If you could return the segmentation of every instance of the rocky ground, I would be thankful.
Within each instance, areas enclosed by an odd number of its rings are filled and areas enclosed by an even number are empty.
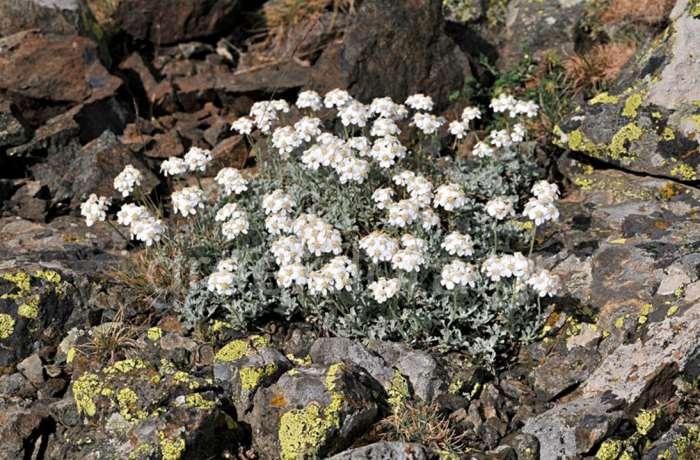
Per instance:
[[[459,445],[464,458],[513,459],[601,458],[700,459],[700,179],[700,58],[700,4],[694,0],[668,1],[654,20],[620,13],[618,22],[591,23],[600,2],[577,0],[446,1],[445,12],[440,0],[313,2],[290,18],[289,1],[179,2],[176,9],[165,0],[0,0],[0,294],[0,458],[278,458],[289,459],[302,450],[333,459],[449,459],[448,446]],[[441,111],[456,110],[465,80],[487,89],[499,83],[493,69],[505,76],[525,58],[572,54],[633,25],[638,51],[605,92],[571,93],[571,106],[542,133],[539,151],[551,173],[565,188],[560,224],[537,237],[537,257],[564,280],[564,292],[548,306],[548,318],[538,340],[495,369],[472,364],[467,354],[442,354],[398,344],[321,337],[305,324],[272,324],[245,337],[220,326],[193,336],[161,305],[135,305],[114,271],[134,252],[107,226],[84,227],[77,207],[91,192],[115,197],[111,179],[128,163],[140,169],[154,198],[166,194],[170,184],[159,174],[160,161],[195,146],[212,149],[217,165],[243,168],[255,165],[245,144],[228,127],[257,100],[290,96],[302,87],[322,91],[343,86],[361,101],[387,95],[399,101],[417,91],[432,95]],[[401,421],[391,415],[397,407],[409,407]],[[661,2],[647,2],[646,13]]]

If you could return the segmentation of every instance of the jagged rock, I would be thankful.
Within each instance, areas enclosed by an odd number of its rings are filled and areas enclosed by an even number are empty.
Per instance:
[[[2,0],[0,4],[0,37],[10,35],[27,29],[37,29],[41,32],[70,35],[78,34],[82,31],[88,32],[90,22],[87,9],[81,0]]]
[[[131,164],[142,172],[141,189],[147,196],[159,182],[155,175],[122,144],[112,131],[105,131],[101,136],[83,147],[79,151],[66,156],[54,155],[49,157],[47,162],[38,164],[32,168],[33,176],[50,190],[52,205],[64,207],[76,207],[92,193],[115,198],[122,197],[113,187],[114,177],[121,172],[126,165]],[[77,176],[72,171],[82,171],[81,175]]]
[[[336,452],[348,446],[355,437],[365,432],[382,413],[386,396],[380,385],[362,369],[351,364],[338,363],[328,367],[315,365],[308,367],[300,367],[287,372],[274,385],[259,389],[255,396],[250,420],[255,448],[262,457],[287,459],[303,457],[322,457]]]
[[[513,433],[502,440],[502,443],[513,448],[518,460],[539,460],[540,456],[539,447],[539,443],[536,437],[534,436],[523,433]]]
[[[679,0],[672,12],[670,28],[657,41],[642,49],[621,76],[610,93],[602,93],[591,99],[581,112],[577,112],[556,129],[560,144],[573,151],[614,164],[631,171],[674,178],[683,181],[697,181],[700,170],[700,156],[698,152],[698,135],[700,131],[700,108],[696,105],[700,98],[700,61],[695,56],[700,43],[700,21],[691,14],[692,2]]]
[[[396,442],[378,442],[366,446],[349,450],[333,456],[328,460],[427,460],[434,457],[429,450],[420,444]]]
[[[29,137],[30,133],[28,128],[23,121],[13,109],[12,105],[9,101],[0,99],[0,148],[5,148],[24,143]]]
[[[233,21],[240,18],[236,15],[239,3],[226,0],[192,1],[180,1],[174,5],[170,0],[120,0],[109,2],[98,0],[86,0],[97,21],[107,34],[112,35],[124,33],[139,41],[147,40],[156,45],[165,45],[207,37],[226,30],[233,25]]]
[[[509,1],[506,22],[505,42],[501,55],[501,65],[507,67],[517,63],[526,54],[538,56],[543,53],[554,50],[562,56],[570,55],[574,50],[579,23],[584,17],[590,0],[544,0],[540,1],[520,0]]]
[[[17,365],[18,370],[22,373],[33,386],[39,388],[44,382],[43,365],[40,357],[36,354],[32,354]]]
[[[138,80],[148,100],[151,109],[162,110],[168,112],[174,112],[177,108],[174,91],[171,83],[167,80],[157,81],[147,64],[144,61],[140,54],[136,53],[132,53],[128,58],[120,63],[119,67],[123,70],[132,72]]]
[[[388,96],[402,103],[408,95],[419,92],[431,95],[440,109],[446,105],[450,93],[463,85],[464,80],[471,75],[468,59],[444,32],[441,0],[422,0],[411,2],[398,2],[391,0],[370,0],[363,2],[344,34],[342,42],[330,45],[316,63],[309,87],[324,92],[338,87],[348,89],[352,95],[365,103],[376,97]],[[391,69],[391,76],[387,76],[387,69]]]
[[[6,205],[9,211],[18,216],[28,220],[41,222],[45,220],[48,207],[48,203],[46,200],[47,190],[37,181],[28,181],[22,184],[14,194]]]
[[[40,436],[39,430],[47,415],[45,408],[32,406],[24,408],[18,405],[3,405],[0,406],[0,458],[32,458],[32,454],[36,454],[39,450]]]

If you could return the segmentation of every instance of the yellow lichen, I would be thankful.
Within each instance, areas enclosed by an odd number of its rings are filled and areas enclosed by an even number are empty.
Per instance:
[[[611,95],[607,92],[603,92],[594,97],[589,101],[589,105],[606,104],[615,104],[619,102],[619,97]]]
[[[190,375],[183,371],[176,371],[173,375],[172,380],[174,384],[187,384],[190,380]]]
[[[96,406],[94,400],[94,398],[98,396],[102,387],[100,380],[96,374],[90,373],[85,373],[73,383],[73,395],[78,413],[82,413],[90,417],[94,416],[96,413]]]
[[[104,369],[104,372],[108,374],[124,373],[128,373],[132,371],[146,368],[146,365],[144,361],[139,359],[127,359],[115,362],[113,365]]]
[[[623,108],[622,115],[629,118],[636,118],[638,114],[638,108],[642,105],[643,99],[642,94],[634,94],[628,97]]]
[[[76,354],[76,350],[75,347],[71,347],[66,354],[66,361],[69,365],[70,364],[72,363],[74,359]]]
[[[231,362],[239,360],[247,354],[249,348],[247,343],[243,340],[234,340],[223,347],[219,350],[215,356],[215,360],[218,362]]]
[[[146,412],[138,408],[138,395],[131,388],[123,388],[118,391],[116,396],[119,407],[120,414],[128,421],[133,420],[139,420],[143,419],[147,416]]]
[[[5,299],[19,299],[25,297],[31,290],[31,277],[25,272],[20,271],[15,273],[5,273],[0,276],[0,278],[5,280],[15,285],[16,292],[12,293],[3,294],[0,298]]]
[[[220,320],[215,320],[209,330],[213,333],[217,333],[225,329],[230,329],[231,327],[232,326],[228,323]]]
[[[672,305],[667,311],[666,316],[669,317],[673,316],[679,311],[680,307],[676,305]]]
[[[36,319],[39,314],[39,309],[40,299],[39,295],[33,295],[28,298],[18,307],[17,314],[23,318],[32,319]]]
[[[637,416],[634,420],[637,430],[642,436],[646,436],[653,428],[655,424],[658,415],[656,411],[652,411],[642,410]]]
[[[594,153],[598,151],[597,145],[585,136],[585,135],[582,131],[578,129],[568,134],[568,146],[570,150],[581,152]]]
[[[298,366],[310,366],[312,363],[311,357],[308,355],[302,358],[297,357],[292,354],[287,354],[286,357],[293,363]]]
[[[201,393],[194,393],[186,396],[186,406],[189,408],[193,408],[205,410],[210,410],[216,407],[216,402],[208,400],[203,397]]]
[[[264,366],[256,368],[257,367],[242,367],[239,372],[239,375],[242,389],[246,391],[251,391],[257,388],[262,380],[265,378],[273,376],[278,371],[278,367],[275,363],[271,363]]]
[[[185,449],[185,439],[179,438],[172,440],[166,437],[165,433],[159,432],[160,447],[162,459],[165,460],[179,460],[181,457]]]
[[[621,440],[607,440],[602,443],[596,454],[596,459],[601,460],[613,460],[617,459],[623,449],[623,445]]]
[[[389,386],[387,390],[388,396],[388,402],[392,412],[394,413],[398,413],[410,396],[410,390],[409,383],[403,375],[397,371],[395,371],[389,383]]]
[[[0,341],[8,338],[14,333],[15,321],[9,314],[4,313],[0,313]]]
[[[591,190],[594,183],[595,182],[591,179],[580,176],[576,176],[573,181],[575,185],[577,185],[581,190],[585,191],[589,191]]]
[[[631,123],[622,127],[612,138],[609,148],[609,152],[612,159],[619,160],[628,156],[628,153],[626,143],[640,139],[643,133],[641,129],[633,123]]]
[[[695,171],[692,167],[685,163],[681,162],[671,170],[671,175],[678,177],[684,180],[693,181],[697,179],[697,175]]]
[[[624,326],[625,321],[628,315],[623,315],[616,319],[616,320],[614,324],[617,329],[622,329]]]
[[[641,325],[645,324],[648,320],[648,317],[652,310],[653,306],[651,303],[645,303],[642,307],[639,318],[638,319],[638,323]]]
[[[671,141],[675,140],[676,137],[674,132],[672,128],[668,127],[666,127],[662,132],[661,137],[666,141]]]
[[[157,327],[152,327],[148,329],[147,334],[147,338],[152,341],[158,341],[162,336],[162,332],[161,328]]]

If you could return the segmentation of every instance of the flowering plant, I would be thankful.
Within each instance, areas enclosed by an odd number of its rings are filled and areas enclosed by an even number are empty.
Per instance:
[[[556,294],[558,279],[530,260],[537,227],[557,218],[558,186],[540,180],[533,186],[537,173],[523,120],[537,115],[538,105],[503,94],[491,102],[492,113],[505,118],[504,128],[477,139],[470,158],[458,160],[442,154],[441,136],[450,135],[457,144],[477,135],[473,125],[483,114],[478,107],[465,108],[460,119],[449,122],[431,113],[433,102],[429,96],[414,94],[403,105],[382,97],[364,105],[340,89],[322,96],[312,91],[301,92],[294,107],[282,99],[254,103],[249,116],[240,118],[231,126],[251,143],[261,164],[257,177],[247,180],[237,169],[225,168],[215,174],[216,198],[211,201],[198,179],[212,161],[210,152],[193,147],[183,158],[170,158],[161,164],[163,174],[184,183],[187,172],[197,174],[198,185],[182,186],[170,196],[172,211],[183,224],[179,235],[168,231],[154,212],[133,203],[124,204],[118,214],[118,223],[130,227],[130,236],[149,245],[176,240],[202,277],[191,282],[186,300],[175,301],[175,308],[190,327],[212,320],[226,320],[230,326],[243,329],[273,314],[302,319],[338,335],[403,341],[446,349],[467,349],[491,362],[507,344],[532,338],[539,326],[540,298]],[[88,225],[106,218],[107,200],[92,196],[82,207]],[[139,181],[131,168],[120,175],[118,190],[127,197]],[[207,247],[205,254],[188,251],[193,247]],[[261,140],[252,141],[256,129]]]

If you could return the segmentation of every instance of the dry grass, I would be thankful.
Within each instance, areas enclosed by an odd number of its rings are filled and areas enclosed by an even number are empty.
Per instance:
[[[91,362],[97,362],[102,363],[113,362],[133,354],[139,347],[137,340],[139,328],[134,326],[124,323],[124,310],[120,309],[111,322],[103,324],[90,330],[91,337],[90,341],[81,346],[76,347],[76,352],[83,356],[88,357]]]
[[[658,24],[664,21],[668,16],[675,3],[675,0],[613,0],[603,12],[600,18],[603,23],[612,24],[628,21],[652,25]]]
[[[576,92],[592,89],[598,90],[603,85],[611,82],[618,77],[622,69],[636,51],[636,45],[629,43],[610,43],[595,46],[585,54],[576,54],[569,57],[564,64],[567,78]]]
[[[354,10],[354,6],[355,0],[274,0],[266,3],[263,7],[267,28],[271,30],[290,27],[319,17],[329,10],[335,13]]]

